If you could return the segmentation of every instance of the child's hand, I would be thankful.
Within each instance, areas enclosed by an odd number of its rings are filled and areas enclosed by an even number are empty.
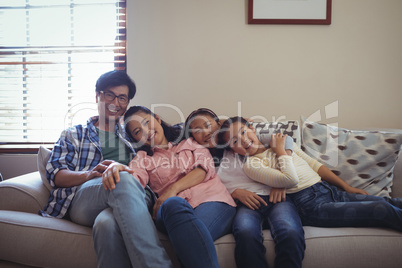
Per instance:
[[[119,163],[117,162],[113,162],[115,163],[110,164],[104,172],[103,171],[102,178],[102,183],[106,191],[107,190],[111,190],[115,188],[115,184],[119,183],[120,181],[119,172],[124,171],[131,173],[135,172],[127,166]]]
[[[267,206],[267,204],[261,197],[254,193],[244,189],[236,189],[232,194],[233,198],[238,200],[250,209],[253,210],[259,209],[261,206],[261,204]]]
[[[177,196],[177,193],[173,190],[170,187],[164,194],[160,196],[159,197],[156,201],[153,208],[153,219],[156,220],[157,214],[160,207],[168,198],[172,197]]]
[[[278,156],[284,155],[288,155],[287,154],[285,150],[285,143],[287,135],[288,134],[283,135],[282,133],[276,133],[278,134],[273,134],[271,139],[270,146]]]
[[[269,200],[270,202],[275,204],[278,203],[286,201],[286,189],[284,188],[271,188]]]
[[[349,186],[350,187],[345,187],[345,189],[344,189],[346,192],[355,194],[370,195],[367,192],[361,189]]]

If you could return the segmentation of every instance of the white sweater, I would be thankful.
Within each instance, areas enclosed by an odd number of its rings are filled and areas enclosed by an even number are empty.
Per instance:
[[[268,149],[262,153],[249,157],[244,165],[244,171],[247,176],[256,181],[272,187],[281,188],[287,188],[287,193],[294,193],[309,187],[322,180],[317,171],[323,165],[306,154],[295,144],[293,144],[293,152],[292,156],[285,155],[278,158],[272,149]]]

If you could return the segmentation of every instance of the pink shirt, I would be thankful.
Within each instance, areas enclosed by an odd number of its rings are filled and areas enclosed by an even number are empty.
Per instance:
[[[164,149],[154,148],[154,156],[148,156],[145,151],[139,151],[136,156],[129,164],[130,168],[134,170],[134,175],[144,187],[148,184],[153,191],[159,195],[161,195],[174,183],[179,180],[195,168],[200,167],[207,172],[204,180],[200,183],[179,193],[178,196],[183,198],[194,208],[202,203],[214,201],[219,202],[223,202],[235,207],[236,205],[230,194],[216,173],[212,157],[208,149],[200,145],[191,138],[181,141],[178,145],[173,145],[169,143],[168,149]]]

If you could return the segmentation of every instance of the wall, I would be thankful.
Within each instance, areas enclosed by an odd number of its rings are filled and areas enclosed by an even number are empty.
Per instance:
[[[25,174],[32,172],[37,171],[37,156],[30,154],[0,154],[0,172],[4,180],[17,176]]]
[[[250,25],[246,24],[247,0],[128,0],[128,70],[138,86],[138,94],[132,104],[141,104],[149,107],[153,104],[167,104],[173,107],[157,108],[156,112],[172,123],[180,121],[194,109],[200,107],[209,107],[222,116],[242,115],[251,117],[259,115],[269,120],[285,119],[299,119],[300,115],[309,116],[319,111],[324,119],[331,117],[329,112],[325,114],[325,107],[329,107],[334,117],[324,121],[331,122],[347,128],[402,128],[402,15],[402,0],[333,0],[333,17],[331,26],[291,25]],[[7,178],[36,170],[36,155],[0,155],[0,172]],[[183,114],[176,112],[175,107]]]
[[[239,113],[248,117],[260,115],[268,119],[299,119],[300,115],[309,116],[319,111],[323,120],[331,116],[325,113],[325,107],[331,104],[334,118],[323,121],[337,123],[340,127],[353,128],[377,127],[382,128],[402,128],[402,30],[402,0],[332,0],[332,22],[331,26],[293,25],[247,25],[247,0],[145,0],[128,1],[128,71],[138,85],[138,94],[132,103],[148,106],[164,103],[177,107],[186,117],[194,108],[209,107],[221,115],[233,116]],[[181,121],[181,116],[171,108],[159,108],[155,111],[170,123]]]

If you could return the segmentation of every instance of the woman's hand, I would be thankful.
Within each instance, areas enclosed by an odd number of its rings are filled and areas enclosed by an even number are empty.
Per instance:
[[[269,200],[269,202],[274,203],[274,204],[279,203],[283,201],[286,201],[286,189],[284,188],[271,188]]]
[[[266,206],[267,206],[267,204],[261,197],[254,193],[244,189],[236,189],[232,194],[232,198],[238,200],[246,206],[252,210],[255,210],[260,208],[262,204]]]
[[[131,173],[135,172],[127,166],[119,163],[117,162],[113,162],[113,163],[109,165],[102,175],[102,183],[106,191],[107,190],[111,190],[115,189],[115,185],[120,182],[120,179],[119,172],[124,171]]]
[[[288,155],[287,154],[285,150],[285,143],[287,135],[288,134],[283,135],[282,133],[276,133],[278,134],[273,134],[271,139],[270,146],[278,156],[284,155]]]
[[[177,194],[175,190],[171,188],[169,188],[166,192],[157,199],[153,208],[153,217],[154,221],[156,219],[157,213],[160,207],[168,198],[172,197],[177,196]]]

